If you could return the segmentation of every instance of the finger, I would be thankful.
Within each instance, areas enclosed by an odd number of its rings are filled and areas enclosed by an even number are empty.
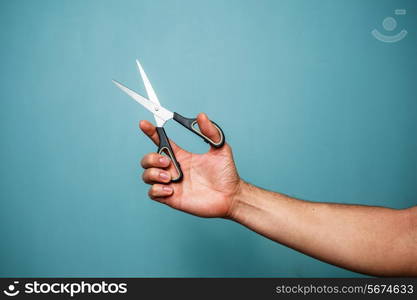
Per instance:
[[[142,120],[139,124],[140,129],[158,146],[159,146],[159,137],[155,126],[150,122],[146,120]],[[169,140],[170,144],[173,149],[174,153],[175,152],[180,149],[181,149],[177,144],[170,139]]]
[[[139,124],[140,129],[157,145],[159,145],[159,137],[157,133],[156,128],[152,123],[146,120],[141,120]]]
[[[157,168],[165,168],[169,166],[170,162],[170,161],[169,157],[152,152],[147,154],[142,158],[141,162],[141,166],[145,169],[152,168],[152,167]]]
[[[149,184],[158,183],[156,182],[162,183],[166,183],[170,182],[171,178],[171,176],[169,172],[165,170],[156,168],[149,168],[144,171],[142,175],[142,178],[145,183]]]
[[[168,185],[158,184],[154,184],[149,190],[148,194],[151,199],[156,200],[159,198],[168,197],[172,195],[174,191],[172,187]]]
[[[219,142],[221,137],[218,130],[208,118],[208,116],[204,113],[200,113],[197,117],[197,122],[202,134],[203,134],[209,138],[216,143]]]

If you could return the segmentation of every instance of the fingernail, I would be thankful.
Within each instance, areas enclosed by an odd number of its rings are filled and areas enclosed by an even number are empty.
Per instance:
[[[163,189],[164,191],[172,193],[171,192],[174,190],[172,188],[168,186],[164,186]]]
[[[165,179],[163,180],[168,180],[169,179],[169,175],[168,174],[164,172],[160,172],[159,174],[160,178]]]
[[[169,158],[164,156],[165,157],[162,157],[158,160],[163,164],[167,164],[169,162]]]

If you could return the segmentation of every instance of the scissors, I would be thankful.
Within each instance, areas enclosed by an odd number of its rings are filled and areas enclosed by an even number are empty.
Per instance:
[[[164,126],[167,121],[173,119],[192,132],[198,135],[206,142],[216,148],[221,148],[225,142],[225,137],[221,128],[214,122],[212,122],[215,127],[218,131],[220,139],[217,143],[205,135],[200,131],[194,127],[197,123],[197,118],[188,118],[184,117],[178,113],[169,111],[161,105],[151,84],[147,76],[138,60],[135,60],[143,81],[149,99],[142,96],[118,82],[114,80],[113,81],[119,88],[151,112],[154,116],[157,125],[156,129],[159,137],[159,143],[157,153],[161,154],[164,153],[169,156],[175,168],[178,175],[170,181],[173,182],[180,182],[184,176],[180,165],[176,158],[171,146],[167,135],[164,129]]]

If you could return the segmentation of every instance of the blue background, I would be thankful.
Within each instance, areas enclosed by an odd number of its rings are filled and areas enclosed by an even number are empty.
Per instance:
[[[147,187],[140,179],[139,158],[156,148],[138,131],[138,120],[153,117],[111,83],[113,77],[144,94],[144,89],[135,66],[135,58],[140,59],[161,101],[167,107],[191,117],[204,110],[222,126],[233,149],[240,174],[245,180],[263,187],[313,201],[339,202],[405,208],[416,204],[417,184],[417,58],[417,1],[256,1],[0,1],[0,7],[1,145],[0,202],[0,276],[363,276],[318,261],[266,239],[233,222],[219,219],[202,219],[176,211],[147,199]],[[392,45],[378,41],[369,33],[375,28],[383,33],[382,20],[389,15],[395,17],[399,25],[394,34],[405,28],[410,34],[403,40]],[[166,125],[170,136],[190,151],[205,152],[208,146],[176,124]],[[407,16],[395,16],[395,8],[407,8]]]

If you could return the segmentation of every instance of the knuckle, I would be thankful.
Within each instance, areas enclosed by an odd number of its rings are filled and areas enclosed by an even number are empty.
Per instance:
[[[142,180],[146,183],[150,184],[151,183],[157,182],[159,180],[160,182],[159,175],[159,169],[155,168],[148,168],[150,169],[146,169],[142,174]]]
[[[142,173],[142,178],[145,183],[149,183],[149,172],[150,171],[146,170]]]
[[[150,153],[146,154],[143,158],[142,157],[141,164],[143,168],[147,168],[152,165],[155,160],[154,155],[155,157],[155,153]]]
[[[223,147],[227,152],[228,153],[232,153],[233,149],[232,148],[229,144],[225,143]]]
[[[146,178],[150,181],[155,180],[156,176],[155,177],[156,170],[153,168],[151,168],[147,170]]]
[[[143,168],[145,168],[147,156],[146,155],[141,159],[140,164]]]
[[[148,193],[149,197],[152,199],[156,198],[155,197],[155,189],[153,185],[149,190]]]
[[[158,154],[156,153],[150,153],[149,156],[149,161],[150,165],[155,166],[157,164],[158,158]]]
[[[157,180],[159,177],[159,170],[155,168],[153,169],[152,170],[151,175],[152,179]]]

